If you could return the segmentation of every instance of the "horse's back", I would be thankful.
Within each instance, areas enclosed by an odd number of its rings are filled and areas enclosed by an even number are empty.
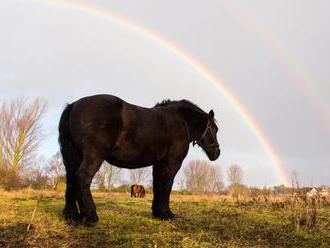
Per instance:
[[[106,150],[113,146],[121,131],[122,123],[121,111],[125,102],[121,99],[115,96],[109,95],[96,95],[82,98],[73,103],[72,110],[70,114],[70,127],[71,135],[75,144],[81,149],[85,149],[87,147],[91,148],[95,146],[100,149],[105,151]]]

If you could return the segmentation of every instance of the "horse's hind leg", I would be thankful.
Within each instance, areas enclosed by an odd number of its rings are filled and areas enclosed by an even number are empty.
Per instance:
[[[77,206],[76,198],[77,194],[77,185],[75,185],[74,174],[75,173],[67,172],[66,177],[66,183],[65,202],[65,206],[63,211],[63,215],[64,219],[68,221],[69,223],[74,222],[78,222],[79,218],[79,214]]]
[[[99,169],[102,163],[101,159],[84,158],[84,159],[79,168],[77,172],[77,176],[79,184],[78,195],[78,201],[80,213],[80,216],[82,223],[88,226],[92,226],[96,224],[99,219],[96,212],[96,207],[90,190],[90,186],[93,178],[96,173]]]
[[[76,159],[67,159],[63,158],[66,170],[66,183],[65,202],[65,206],[63,212],[63,218],[69,222],[69,223],[74,222],[78,222],[79,220],[79,214],[77,206],[77,189],[78,191],[77,179],[75,175],[76,172],[80,163],[79,160],[73,161]]]

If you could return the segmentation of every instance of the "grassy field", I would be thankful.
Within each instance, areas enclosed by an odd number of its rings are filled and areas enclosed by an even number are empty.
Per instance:
[[[299,247],[330,247],[330,207],[324,207],[317,210],[316,223],[313,227],[301,226],[295,225],[295,219],[303,218],[302,213],[285,207],[263,202],[258,203],[248,200],[237,203],[229,199],[216,196],[172,195],[171,200],[172,211],[178,216],[174,221],[159,221],[152,218],[151,213],[151,197],[150,193],[145,199],[131,199],[127,193],[94,193],[100,220],[99,224],[94,228],[78,227],[69,226],[61,220],[61,212],[64,204],[63,193],[59,193],[47,191],[25,191],[9,192],[0,191],[0,247],[190,247]],[[29,231],[26,231],[33,212],[41,195],[43,196],[37,209]]]

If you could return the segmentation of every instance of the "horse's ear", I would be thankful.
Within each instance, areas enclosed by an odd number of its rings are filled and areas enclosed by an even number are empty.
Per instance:
[[[209,119],[213,121],[214,119],[214,111],[212,110],[210,110],[209,115]]]

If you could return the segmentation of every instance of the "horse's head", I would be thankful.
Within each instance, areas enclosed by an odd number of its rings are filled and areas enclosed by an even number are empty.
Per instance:
[[[207,155],[210,160],[213,161],[217,159],[220,155],[220,151],[219,144],[217,140],[217,136],[218,128],[215,122],[213,109],[211,110],[208,115],[208,120],[207,125],[205,130],[199,139],[193,142],[195,143],[192,144],[198,144],[204,151]]]

